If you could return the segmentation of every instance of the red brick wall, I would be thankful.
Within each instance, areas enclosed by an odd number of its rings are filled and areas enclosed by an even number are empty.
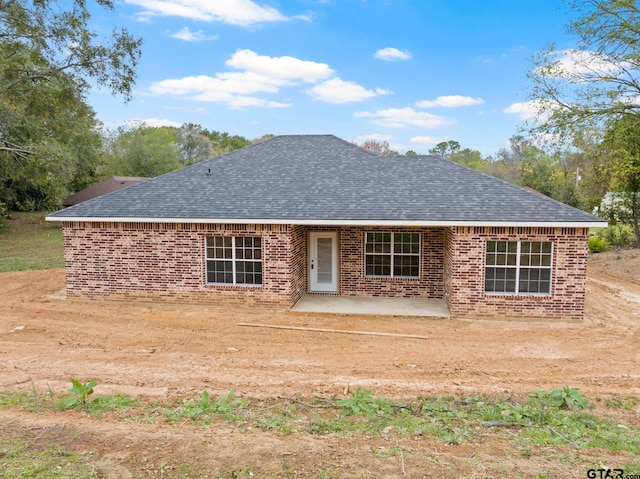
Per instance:
[[[442,298],[444,293],[443,264],[444,228],[405,228],[371,227],[341,227],[325,229],[338,232],[339,254],[339,294],[345,296],[369,296],[373,297],[386,296],[414,298]],[[421,249],[419,278],[392,278],[366,277],[364,268],[365,260],[364,244],[365,240],[365,232],[420,232]],[[307,231],[318,231],[323,230],[309,227]]]
[[[298,293],[294,290],[292,270],[292,235],[290,226],[266,225],[155,224],[143,223],[93,223],[69,222],[63,224],[67,291],[69,295],[92,298],[103,297],[127,299],[167,300],[197,302],[241,302],[247,304],[257,303],[290,306]],[[262,237],[263,265],[263,286],[207,285],[205,275],[205,237],[213,235],[238,236],[256,235]]]
[[[515,228],[452,227],[447,229],[445,236],[445,259],[444,263],[445,285],[445,298],[452,315],[462,317],[551,318],[582,319],[584,311],[586,269],[588,250],[587,242],[588,228]],[[506,241],[524,240],[553,242],[552,284],[550,295],[500,295],[484,293],[484,275],[486,242],[491,240]]]
[[[422,298],[445,298],[452,314],[461,317],[521,317],[582,318],[584,307],[588,230],[584,228],[487,228],[475,227],[425,228],[326,227],[276,225],[235,225],[65,222],[63,226],[65,249],[67,291],[70,296],[201,302],[234,302],[292,306],[308,289],[308,232],[313,231],[337,231],[339,240],[339,296],[386,296]],[[485,248],[487,240],[518,240],[553,241],[554,247],[551,296],[516,295],[488,295],[484,293],[484,266]],[[255,235],[262,237],[263,263],[263,286],[207,285],[205,275],[205,237],[212,235],[242,236]],[[421,250],[420,278],[367,278],[364,273],[364,235],[365,231],[421,232]]]

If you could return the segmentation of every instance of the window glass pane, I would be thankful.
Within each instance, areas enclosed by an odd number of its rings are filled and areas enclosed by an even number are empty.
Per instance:
[[[541,261],[541,266],[548,267],[552,266],[551,265],[551,256],[550,254],[546,254],[542,256]]]
[[[262,279],[261,250],[261,237],[240,237],[215,236],[206,238],[206,264],[206,277],[208,283],[239,284],[261,284]],[[233,274],[234,260],[236,269],[236,278]],[[254,273],[259,272],[259,279]],[[235,250],[235,261],[234,258],[234,248]]]

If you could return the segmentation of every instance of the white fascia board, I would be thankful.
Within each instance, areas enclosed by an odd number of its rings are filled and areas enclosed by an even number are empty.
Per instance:
[[[498,221],[436,221],[414,220],[306,220],[272,219],[252,219],[244,218],[240,219],[192,218],[169,218],[117,217],[76,217],[46,216],[46,221],[68,222],[151,223],[183,223],[212,224],[261,224],[327,226],[379,226],[436,227],[461,226],[472,227],[476,226],[485,227],[581,227],[585,228],[598,227],[605,227],[609,225],[605,220],[589,222],[585,221],[581,222],[520,222]]]

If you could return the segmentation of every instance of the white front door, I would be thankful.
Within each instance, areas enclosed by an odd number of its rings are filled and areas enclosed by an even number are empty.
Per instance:
[[[337,292],[338,282],[338,263],[337,232],[310,232],[309,265],[310,291],[315,292]]]

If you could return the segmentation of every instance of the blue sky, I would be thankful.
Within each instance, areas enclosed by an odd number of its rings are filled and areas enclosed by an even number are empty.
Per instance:
[[[116,25],[144,38],[143,53],[133,98],[128,104],[104,91],[93,91],[88,99],[105,125],[111,129],[132,120],[141,120],[150,125],[179,125],[186,122],[198,123],[205,128],[256,138],[266,134],[334,134],[347,140],[361,142],[369,138],[385,140],[402,153],[410,149],[423,154],[440,141],[457,140],[463,147],[481,150],[484,155],[495,154],[517,131],[523,119],[531,110],[527,102],[528,72],[533,54],[554,41],[559,49],[574,47],[564,32],[569,16],[559,0],[129,0],[118,2],[114,11],[96,10],[93,20],[96,30],[107,32]]]

